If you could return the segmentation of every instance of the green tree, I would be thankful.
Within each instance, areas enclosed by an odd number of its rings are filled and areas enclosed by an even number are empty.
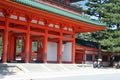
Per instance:
[[[88,8],[89,9],[85,10],[85,14],[86,13],[92,16],[98,17],[100,20],[102,16],[102,14],[100,14],[98,10],[102,8],[102,6],[101,5],[106,3],[108,1],[106,0],[88,0],[88,3],[87,1],[86,6],[88,6]]]
[[[90,15],[98,17],[98,21],[99,20],[106,23],[108,25],[108,29],[104,31],[100,31],[98,34],[98,32],[94,33],[91,33],[92,37],[97,41],[98,39],[99,41],[102,45],[106,52],[111,52],[113,57],[114,55],[114,53],[119,52],[120,52],[120,0],[88,0],[87,4],[85,5],[88,6],[88,10],[87,10],[84,12]],[[116,27],[116,29],[113,29],[113,27]]]
[[[99,18],[99,20],[105,22],[108,26],[109,27],[108,30],[98,32],[94,33],[91,33],[92,37],[97,41],[98,39],[99,41],[104,47],[107,52],[111,52],[115,53],[116,52],[120,52],[120,30],[119,32],[120,28],[120,18],[119,20],[120,16],[120,0],[87,0],[89,1],[85,4],[89,7],[87,11],[84,12],[88,13],[86,14],[93,15]],[[111,28],[114,27],[112,26],[118,27],[114,30],[109,28]]]
[[[116,26],[118,30],[120,27],[120,19],[119,21],[120,15],[120,0],[107,0],[106,4],[101,4],[97,11],[98,11],[99,14],[102,15],[102,20],[101,18],[102,21],[107,23],[109,27]]]

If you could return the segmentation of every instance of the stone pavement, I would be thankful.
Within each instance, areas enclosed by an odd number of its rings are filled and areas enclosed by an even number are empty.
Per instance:
[[[107,74],[120,73],[120,69],[110,68],[100,68],[102,69],[95,68],[95,69],[91,67],[79,67],[75,64],[26,64],[28,63],[24,64],[0,64],[0,80],[27,80],[42,79],[48,78],[59,77],[77,76],[80,75],[86,75],[101,74]]]

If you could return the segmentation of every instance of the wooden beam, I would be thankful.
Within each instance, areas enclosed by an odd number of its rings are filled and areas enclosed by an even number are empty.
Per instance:
[[[41,26],[40,24],[34,24],[32,23],[29,25],[35,28],[45,29],[45,26]]]
[[[0,17],[0,21],[5,21],[5,18],[4,17]]]
[[[10,28],[9,26],[8,30],[16,32],[19,32],[26,33],[26,30],[19,29],[15,28]]]
[[[60,40],[58,38],[54,38],[52,39],[48,39],[48,41],[53,42],[58,42]]]
[[[0,29],[5,29],[5,27],[4,26],[0,26]]]
[[[51,34],[48,34],[49,37],[57,38],[61,37],[56,35]]]
[[[39,35],[37,36],[41,35],[45,35],[45,33],[33,31],[30,31],[30,34],[35,35]]]
[[[20,24],[21,26],[21,24],[26,26],[27,24],[27,22],[23,22],[23,21],[10,19],[9,22],[11,23]]]

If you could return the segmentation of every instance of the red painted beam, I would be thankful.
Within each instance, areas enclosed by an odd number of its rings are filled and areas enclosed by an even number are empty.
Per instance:
[[[30,34],[39,36],[40,35],[45,35],[45,33],[37,32],[34,31],[30,31]]]
[[[0,21],[5,21],[5,18],[1,17],[0,16]]]
[[[25,22],[18,20],[9,19],[9,22],[12,23],[20,24],[21,26],[21,24],[26,26],[27,24],[27,22]]]
[[[38,24],[32,24],[31,22],[30,26],[32,26],[34,28],[38,28],[45,29],[45,26],[42,26]]]
[[[19,32],[26,33],[26,30],[19,29],[15,28],[10,28],[9,26],[8,30],[16,32]]]
[[[52,39],[48,39],[49,42],[58,42],[60,40],[58,38],[54,38]]]
[[[0,29],[5,29],[5,27],[4,26],[0,26]]]
[[[55,35],[51,34],[48,34],[49,37],[55,38],[59,38],[60,36]]]

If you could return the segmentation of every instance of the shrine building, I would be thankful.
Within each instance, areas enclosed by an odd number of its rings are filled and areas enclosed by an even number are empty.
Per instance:
[[[70,6],[71,1],[72,2],[79,1],[81,0],[0,0],[0,42],[1,40],[0,49],[0,58],[2,63],[11,62],[22,62],[27,63],[31,62],[54,63],[75,63],[75,34],[78,33],[93,32],[101,30],[105,30],[105,24],[93,21],[82,17],[81,15],[82,11],[76,9]]]

